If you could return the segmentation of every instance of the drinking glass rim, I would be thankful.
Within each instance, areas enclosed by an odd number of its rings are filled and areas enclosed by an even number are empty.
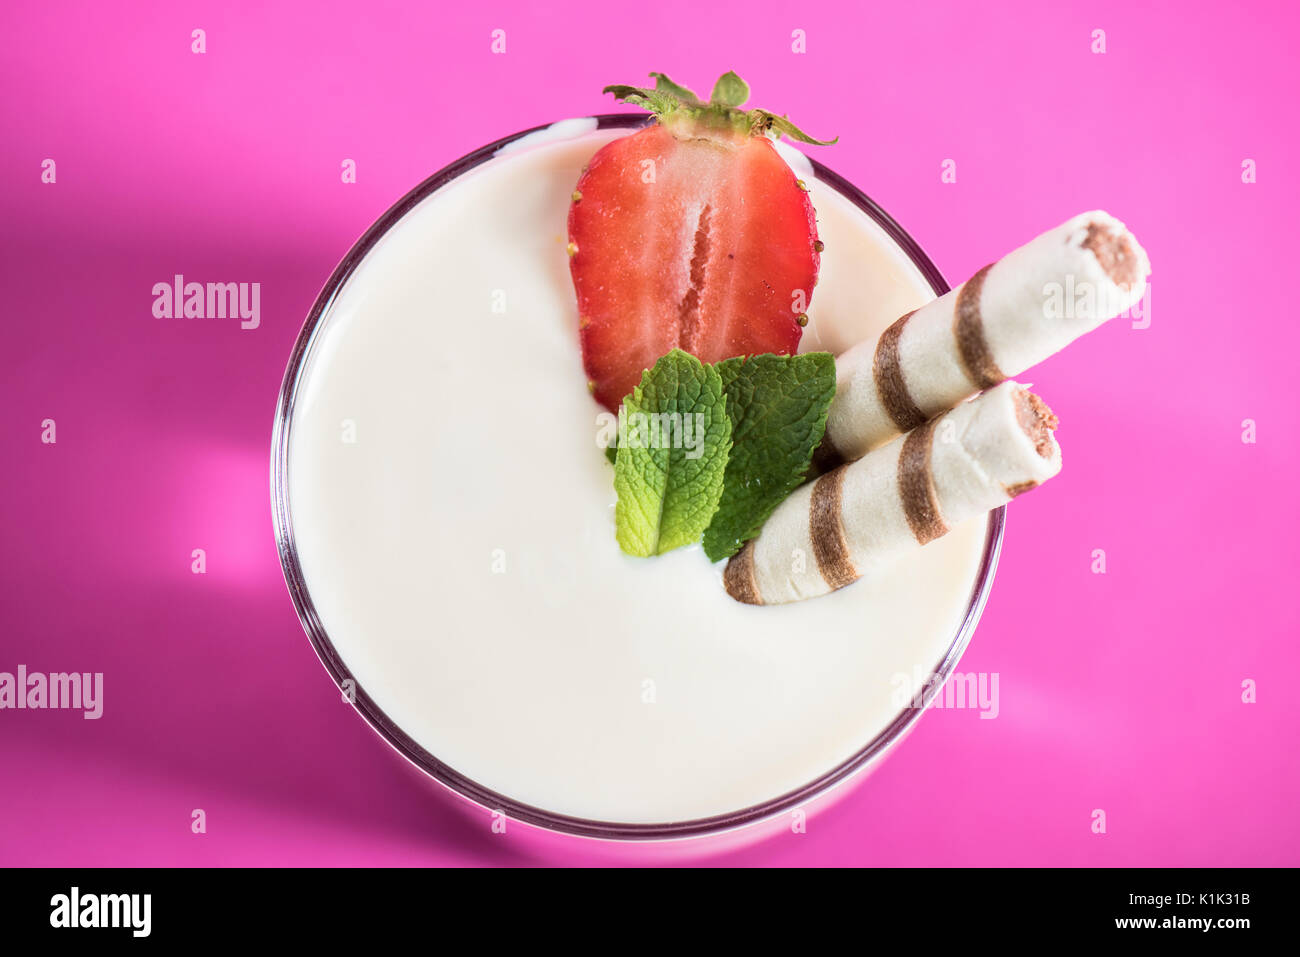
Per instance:
[[[1005,505],[990,512],[980,564],[961,625],[925,687],[921,707],[907,706],[880,732],[853,755],[804,786],[738,811],[668,823],[619,823],[565,815],[528,805],[485,787],[440,761],[401,729],[364,690],[343,661],[324,629],[306,586],[295,545],[288,493],[288,450],[293,411],[304,368],[335,299],[372,248],[419,203],[464,174],[493,159],[503,147],[556,125],[550,122],[496,140],[448,164],[405,194],[378,218],[352,246],[319,292],[293,346],[278,396],[271,447],[270,490],[276,544],[286,584],[297,615],[319,660],[342,692],[346,681],[351,681],[350,702],[371,728],[405,759],[442,786],[483,809],[506,814],[508,819],[564,834],[613,842],[664,841],[715,835],[756,824],[809,803],[843,785],[882,756],[906,734],[946,683],[969,643],[991,590],[1005,530]],[[817,181],[829,185],[873,220],[907,256],[939,297],[951,289],[944,277],[914,239],[869,196],[841,176],[809,157]],[[596,130],[635,129],[650,121],[642,114],[596,114]]]

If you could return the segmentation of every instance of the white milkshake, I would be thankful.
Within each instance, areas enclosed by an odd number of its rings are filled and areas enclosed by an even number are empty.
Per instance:
[[[460,774],[511,799],[549,812],[604,822],[663,823],[723,815],[770,801],[813,782],[861,750],[899,715],[899,678],[938,667],[965,617],[985,544],[987,519],[973,520],[879,573],[821,599],[784,606],[752,607],[732,600],[698,545],[649,560],[624,556],[615,541],[613,471],[595,442],[599,407],[587,392],[564,242],[570,193],[586,160],[618,131],[592,133],[572,124],[555,135],[520,144],[425,199],[373,247],[330,307],[305,365],[289,434],[287,498],[303,577],[325,633],[361,687],[410,738]],[[801,348],[839,353],[935,296],[918,270],[871,219],[803,167],[797,173],[810,184],[825,250]]]

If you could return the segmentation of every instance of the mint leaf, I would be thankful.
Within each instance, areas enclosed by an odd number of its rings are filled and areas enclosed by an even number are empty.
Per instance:
[[[732,445],[724,475],[724,491],[717,509],[703,537],[704,551],[713,562],[735,554],[746,541],[756,535],[777,505],[803,481],[814,451],[822,439],[836,382],[834,357],[829,353],[810,353],[794,356],[766,355],[729,359],[717,364],[726,397],[726,410],[732,423]]]
[[[620,438],[615,464],[614,486],[618,497],[615,512],[617,539],[623,552],[644,558],[696,542],[713,517],[722,493],[732,430],[719,370],[680,350],[673,350],[644,373],[640,384],[624,401],[620,413]]]

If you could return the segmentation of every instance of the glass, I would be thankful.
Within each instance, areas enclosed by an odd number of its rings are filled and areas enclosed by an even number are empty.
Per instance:
[[[295,549],[287,477],[288,449],[297,389],[318,334],[339,291],[379,239],[422,200],[466,172],[493,158],[502,147],[549,127],[550,123],[497,140],[451,163],[418,185],[385,212],[350,249],[321,290],[294,345],[279,396],[272,439],[271,492],[275,535],[286,584],[303,627],[320,660],[341,690],[350,681],[355,707],[376,732],[413,765],[445,787],[485,809],[503,812],[512,820],[563,833],[615,841],[656,841],[718,834],[764,821],[823,797],[879,760],[911,728],[954,670],[975,629],[990,590],[1004,534],[1005,506],[990,513],[982,558],[963,621],[926,686],[922,708],[906,707],[885,729],[844,762],[804,786],[763,803],[723,815],[672,823],[626,824],[576,818],[523,804],[482,786],[448,766],[413,740],[376,705],[350,672],[332,644],[318,616],[305,583]],[[810,160],[818,181],[833,188],[876,222],[914,263],[938,297],[950,289],[940,272],[911,236],[862,191],[815,160]],[[639,128],[648,121],[637,114],[607,114],[596,117],[598,130]]]

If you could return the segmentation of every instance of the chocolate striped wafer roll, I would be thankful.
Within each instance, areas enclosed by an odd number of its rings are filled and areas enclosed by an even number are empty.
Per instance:
[[[826,437],[815,459],[822,470],[857,458],[893,436],[916,427],[965,398],[1025,371],[1142,299],[1151,267],[1146,253],[1121,222],[1101,210],[1079,215],[980,270],[963,285],[894,322],[875,343],[861,343],[837,357],[837,393],[828,416]]]
[[[771,514],[760,533],[730,559],[723,574],[726,590],[736,600],[752,604],[776,604],[821,596],[851,583],[879,565],[946,534],[951,526],[986,513],[1055,475],[1061,468],[1060,449],[1053,435],[1058,420],[1042,400],[1014,381],[1007,381],[852,462],[844,464],[797,489]]]

